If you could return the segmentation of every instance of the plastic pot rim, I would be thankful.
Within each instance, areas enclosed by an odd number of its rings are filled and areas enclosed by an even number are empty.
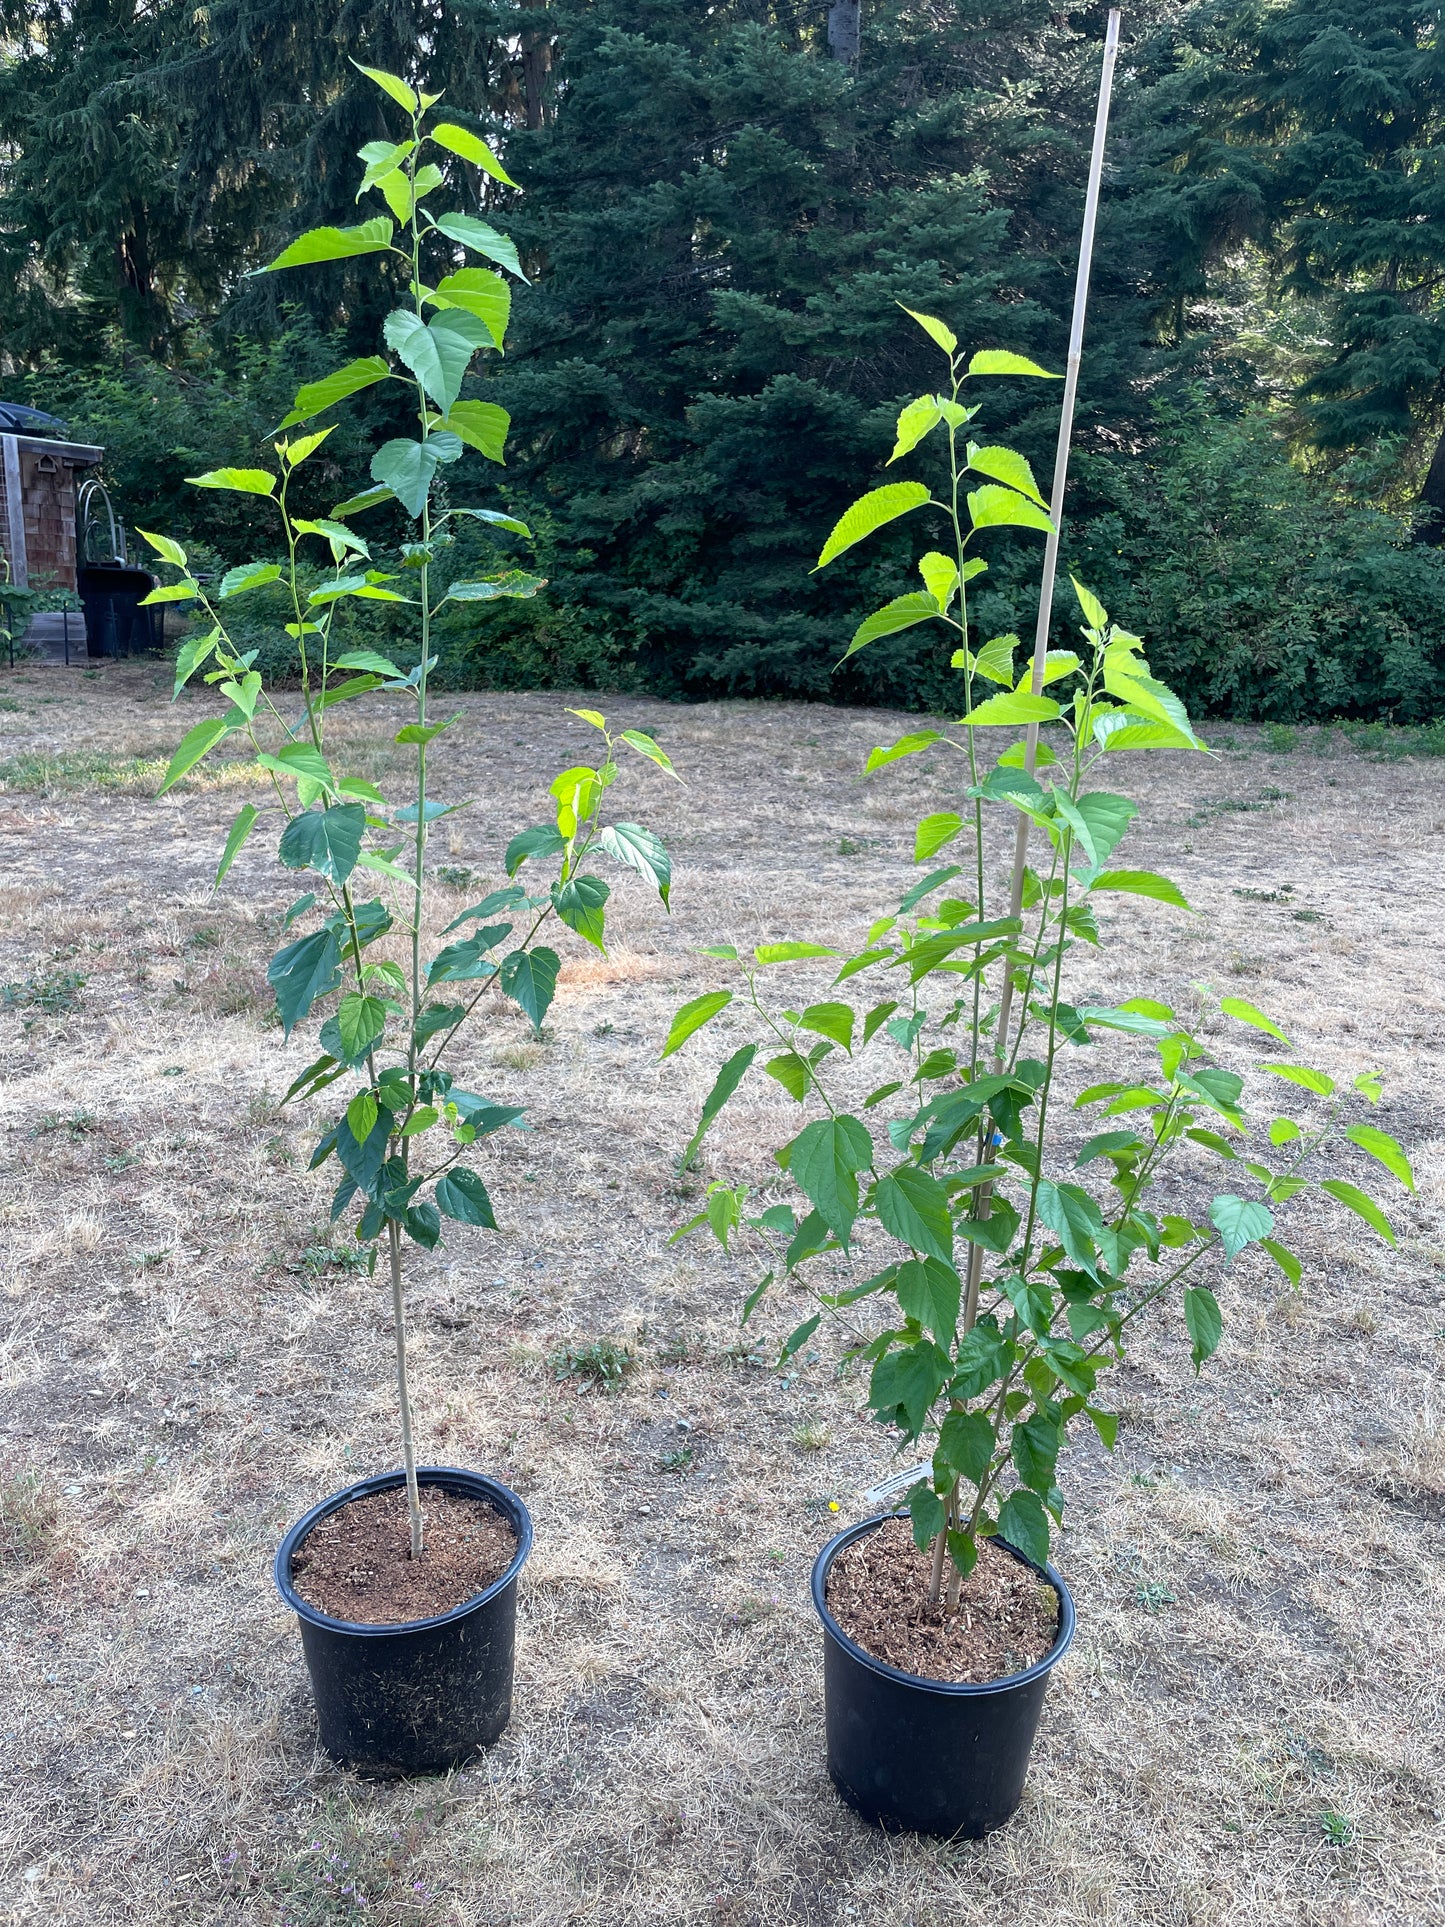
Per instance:
[[[533,1528],[529,1509],[517,1493],[490,1476],[456,1466],[417,1466],[418,1484],[446,1486],[452,1480],[471,1488],[482,1487],[471,1495],[494,1500],[518,1535],[517,1549],[506,1570],[481,1592],[441,1614],[410,1620],[381,1622],[354,1622],[332,1616],[309,1604],[296,1592],[291,1579],[291,1562],[297,1548],[318,1523],[350,1502],[405,1485],[405,1474],[402,1470],[376,1475],[328,1495],[306,1512],[288,1531],[277,1549],[273,1565],[274,1581],[284,1603],[302,1619],[315,1627],[365,1638],[384,1638],[447,1626],[480,1610],[516,1579],[533,1546]]]
[[[833,1560],[843,1548],[892,1518],[910,1518],[905,1510],[871,1516],[842,1530],[821,1549],[813,1565],[811,1587],[814,1606],[825,1628],[852,1659],[881,1677],[947,1698],[978,1698],[1008,1693],[1047,1675],[1069,1649],[1076,1630],[1075,1608],[1066,1582],[1052,1565],[1039,1566],[1007,1541],[998,1539],[1009,1553],[1051,1585],[1059,1601],[1059,1633],[1048,1653],[1022,1671],[984,1682],[953,1682],[919,1676],[887,1664],[866,1651],[843,1630],[826,1603],[826,1580]]]

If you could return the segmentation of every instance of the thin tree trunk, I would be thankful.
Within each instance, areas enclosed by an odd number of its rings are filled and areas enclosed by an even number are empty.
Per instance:
[[[1437,443],[1419,498],[1421,513],[1414,529],[1413,540],[1417,543],[1437,548],[1445,545],[1445,434],[1442,434]]]
[[[415,1559],[421,1556],[423,1548],[423,1526],[417,1477],[408,1381],[408,1365],[404,1308],[400,1226],[394,1221],[389,1221],[388,1227],[396,1357],[397,1384],[411,1541],[411,1556]]]

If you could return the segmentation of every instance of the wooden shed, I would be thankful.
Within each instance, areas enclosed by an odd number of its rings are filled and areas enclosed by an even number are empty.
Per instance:
[[[98,447],[56,439],[0,433],[0,545],[9,561],[11,582],[18,588],[78,589],[77,473],[98,466],[104,452]]]

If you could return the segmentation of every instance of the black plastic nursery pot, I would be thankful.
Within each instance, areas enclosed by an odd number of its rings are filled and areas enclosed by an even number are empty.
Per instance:
[[[1009,1545],[1005,1548],[1052,1586],[1059,1600],[1059,1633],[1051,1652],[1023,1672],[982,1684],[959,1684],[913,1676],[873,1658],[844,1633],[825,1602],[827,1577],[834,1559],[842,1549],[896,1515],[880,1515],[847,1528],[822,1549],[813,1568],[811,1592],[824,1629],[827,1754],[829,1773],[842,1799],[868,1820],[888,1830],[913,1831],[944,1837],[982,1837],[1008,1820],[1020,1805],[1031,1751],[1052,1670],[1071,1645],[1075,1628],[1074,1604],[1063,1580],[1051,1566],[1039,1568]]]
[[[284,1602],[296,1612],[316,1706],[322,1746],[335,1758],[369,1773],[399,1775],[441,1772],[461,1764],[471,1753],[496,1741],[509,1723],[513,1685],[517,1579],[532,1547],[533,1529],[527,1506],[511,1489],[483,1475],[451,1467],[418,1467],[418,1483],[489,1504],[511,1524],[519,1543],[506,1571],[479,1594],[442,1615],[394,1624],[364,1624],[334,1618],[304,1602],[292,1584],[292,1561],[299,1546],[316,1524],[350,1502],[404,1485],[402,1471],[374,1477],[328,1496],[291,1527],[275,1555],[275,1580]]]

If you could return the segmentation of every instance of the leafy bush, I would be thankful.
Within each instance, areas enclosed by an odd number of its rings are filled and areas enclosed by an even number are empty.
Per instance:
[[[1219,417],[1198,393],[1186,406],[1161,409],[1159,443],[1146,458],[1085,463],[1089,489],[1114,505],[1074,533],[1070,546],[1073,561],[1133,627],[1156,638],[1151,651],[1161,675],[1190,689],[1199,712],[1281,723],[1349,717],[1421,722],[1445,714],[1445,554],[1412,543],[1400,520],[1293,466],[1276,425],[1264,413]]]

